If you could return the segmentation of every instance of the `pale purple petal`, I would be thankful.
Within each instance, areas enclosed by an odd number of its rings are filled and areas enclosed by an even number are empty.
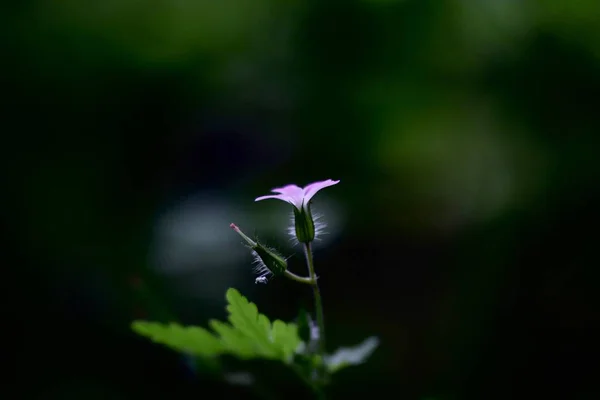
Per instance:
[[[293,205],[299,209],[302,207],[303,197],[304,192],[303,189],[295,185],[288,185],[281,188],[276,188],[271,191],[279,194],[275,195],[271,195],[263,196],[256,198],[255,201],[260,201],[266,199],[277,199],[285,201]]]
[[[279,188],[276,188],[272,189],[272,192],[289,195],[291,197],[298,197],[304,193],[302,188],[296,185],[292,184]]]
[[[328,180],[312,183],[304,187],[304,201],[306,205],[315,194],[323,188],[335,185],[341,181],[338,180],[336,181],[329,179]]]
[[[279,194],[277,195],[268,195],[259,197],[255,199],[255,201],[259,201],[267,199],[278,199],[284,201],[289,202],[289,198],[287,195],[283,195]]]

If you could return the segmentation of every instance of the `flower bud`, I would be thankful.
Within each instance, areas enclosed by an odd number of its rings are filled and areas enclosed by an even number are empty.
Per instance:
[[[265,267],[275,276],[284,274],[287,269],[287,262],[282,256],[278,254],[273,250],[268,248],[257,242],[256,241],[256,246],[252,247],[252,249],[260,259]]]
[[[299,209],[294,206],[295,226],[295,230],[297,239],[301,243],[308,243],[313,241],[315,237],[315,226],[312,215],[310,209],[310,203],[304,204]]]
[[[274,250],[263,245],[257,241],[254,241],[244,234],[234,223],[229,226],[240,235],[248,245],[248,246],[253,252],[257,265],[254,270],[262,277],[271,274],[275,276],[284,274],[287,270],[287,262],[284,257],[279,254]]]

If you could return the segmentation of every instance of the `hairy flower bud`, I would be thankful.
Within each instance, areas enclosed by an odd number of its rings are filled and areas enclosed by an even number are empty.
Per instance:
[[[314,240],[315,236],[315,226],[312,215],[310,209],[310,204],[305,204],[299,209],[294,206],[294,217],[295,231],[297,240],[301,243],[308,243]]]
[[[284,274],[287,270],[287,262],[284,257],[279,254],[273,249],[267,247],[257,241],[252,240],[239,229],[233,222],[230,227],[240,235],[248,245],[252,252],[255,258],[256,267],[255,268],[255,272],[260,275],[259,278],[271,274],[275,276]]]
[[[260,259],[265,267],[275,276],[284,274],[287,269],[287,261],[280,255],[273,250],[268,248],[264,246],[258,242],[256,242],[256,246],[252,247],[253,250]]]

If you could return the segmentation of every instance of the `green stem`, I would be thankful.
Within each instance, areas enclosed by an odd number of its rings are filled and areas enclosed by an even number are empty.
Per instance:
[[[319,330],[318,347],[318,353],[323,359],[325,355],[325,341],[324,318],[322,301],[315,271],[312,251],[310,242],[304,244],[304,248],[310,277],[312,281],[313,295],[314,295],[317,321],[317,325]]]
[[[297,282],[312,285],[313,281],[312,277],[304,277],[297,275],[287,270],[284,271],[284,276]]]

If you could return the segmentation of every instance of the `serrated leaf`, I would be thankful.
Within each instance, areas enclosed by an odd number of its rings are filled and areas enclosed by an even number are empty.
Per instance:
[[[277,358],[278,353],[270,338],[271,334],[271,325],[269,319],[265,316],[259,313],[255,304],[250,302],[235,289],[231,288],[226,292],[226,297],[229,303],[227,310],[229,313],[229,321],[234,328],[242,333],[247,338],[253,340],[258,355],[267,358]]]
[[[300,343],[297,326],[291,323],[287,324],[280,320],[273,321],[272,334],[272,341],[279,350],[284,360],[291,360],[295,351]]]
[[[344,347],[340,348],[333,354],[325,357],[325,363],[330,373],[336,372],[343,368],[364,363],[368,357],[372,354],[379,344],[379,339],[376,337],[369,337],[357,346],[345,348]]]
[[[222,354],[229,354],[244,359],[261,358],[291,363],[293,355],[300,342],[296,325],[277,320],[272,324],[266,316],[259,313],[255,304],[250,302],[236,290],[232,288],[227,291],[226,296],[228,302],[227,311],[229,312],[228,323],[211,319],[209,324],[215,334],[201,327],[183,327],[177,324],[166,325],[152,322],[137,321],[132,324],[132,329],[139,334],[147,337],[154,341],[165,345],[177,351],[197,356],[207,357]]]
[[[217,320],[211,320],[209,323],[210,326],[218,335],[225,352],[236,356],[243,359],[249,359],[259,355],[255,343],[241,332],[230,325]]]
[[[266,339],[268,342],[268,337],[271,327],[269,319],[264,315],[259,313],[256,305],[250,302],[235,289],[230,287],[225,295],[229,303],[226,310],[230,313],[228,319],[233,326],[242,331],[248,336],[263,340]]]
[[[178,324],[172,323],[167,325],[153,322],[141,321],[134,321],[131,328],[137,333],[148,338],[157,343],[163,344],[177,351],[197,356],[210,357],[220,354],[224,349],[219,340],[207,330],[200,327],[184,327]]]

